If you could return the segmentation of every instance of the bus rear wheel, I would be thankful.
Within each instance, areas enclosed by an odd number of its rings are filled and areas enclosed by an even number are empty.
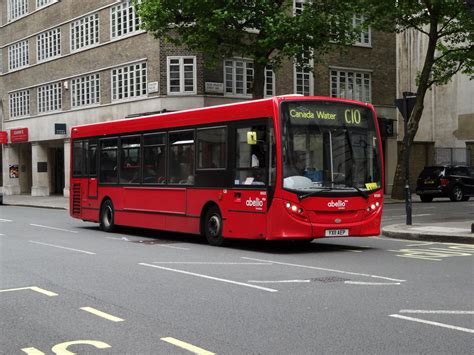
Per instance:
[[[107,232],[111,232],[115,229],[114,216],[114,208],[112,203],[110,200],[106,200],[102,205],[100,213],[100,227],[103,231]]]
[[[222,235],[223,225],[222,217],[220,211],[216,206],[211,206],[207,211],[205,215],[204,224],[204,234],[208,243],[214,246],[224,246],[225,241]]]

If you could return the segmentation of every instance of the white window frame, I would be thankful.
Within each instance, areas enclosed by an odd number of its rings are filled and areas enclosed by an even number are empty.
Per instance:
[[[139,62],[132,64],[111,69],[111,94],[112,102],[130,100],[147,96],[147,62]],[[119,86],[119,82],[125,83],[126,85]],[[133,72],[133,76],[129,75]]]
[[[357,69],[335,68],[330,68],[330,96],[333,97],[350,99],[365,102],[372,102],[372,78],[371,71]],[[344,80],[341,82],[341,77]]]
[[[72,52],[81,50],[87,48],[91,47],[98,44],[100,40],[100,32],[99,13],[94,13],[87,16],[81,18],[75,21],[71,22],[70,27],[70,51]]]
[[[28,4],[29,0],[8,0],[7,5],[7,22],[10,22],[18,19],[27,15],[28,13]]]
[[[265,84],[264,93],[264,97],[270,97],[275,96],[275,82],[276,80],[274,71],[270,68],[265,67],[264,72],[264,86]]]
[[[9,71],[23,68],[29,65],[29,44],[28,40],[23,40],[25,41],[18,42],[9,46],[8,49],[8,69]]]
[[[49,5],[57,2],[59,0],[36,0],[36,9],[40,9],[45,7]]]
[[[37,55],[37,63],[43,62],[59,57],[61,54],[61,31],[59,27],[43,32],[37,35],[36,45]]]
[[[140,24],[140,19],[137,15],[131,1],[127,1],[119,4],[110,8],[110,33],[111,39],[115,39],[128,36],[134,34],[138,32],[145,32],[139,28]],[[129,17],[133,18],[132,19],[132,25],[130,25],[130,21]]]
[[[301,14],[301,13],[303,10],[304,6],[307,1],[305,0],[293,0],[293,12],[294,16]]]
[[[30,95],[29,90],[23,90],[9,94],[9,108],[10,118],[13,119],[21,118],[30,116]]]
[[[196,60],[196,56],[167,56],[167,91],[168,95],[188,95],[197,93],[197,75]],[[192,90],[186,90],[187,85],[185,84],[185,80],[189,80],[189,78],[185,78],[185,74],[190,72],[185,70],[192,66]],[[171,81],[172,79],[172,71],[172,67],[178,67],[178,78],[174,78],[180,83],[177,85],[172,85]],[[172,86],[174,87],[178,86],[180,90],[176,91],[172,91]],[[184,62],[188,60],[193,60],[192,64],[186,63]]]
[[[249,87],[249,77],[252,78],[251,82],[253,85],[254,71],[254,66],[253,61],[248,59],[233,58],[231,59],[224,59],[224,95],[227,96],[248,97],[252,97],[252,87]],[[242,82],[242,92],[237,92],[241,89],[237,86],[237,82]],[[231,80],[228,81],[227,74],[231,75]],[[241,76],[242,80],[237,81],[237,76]],[[242,68],[242,74],[237,72]],[[227,84],[231,83],[231,85]]]
[[[52,112],[56,112],[61,111],[62,107],[62,85],[61,81],[56,83],[49,84],[38,87],[37,92],[37,106],[39,114]]]
[[[371,46],[371,30],[370,26],[366,29],[361,31],[361,32],[358,38],[354,44],[356,46],[372,47]],[[352,26],[355,28],[361,24],[365,21],[365,16],[362,14],[353,14],[352,22]]]
[[[76,108],[88,106],[100,105],[100,74],[96,73],[71,79],[71,83],[70,87],[71,93],[71,108]]]
[[[294,78],[294,94],[300,94],[306,96],[314,96],[314,76],[313,72],[309,70],[305,71],[304,69],[299,67],[298,63],[295,61],[293,66]],[[308,91],[305,90],[305,83],[306,79],[308,82]],[[312,67],[313,65],[313,61],[308,59],[308,64]],[[303,89],[303,91],[297,90],[300,85]],[[300,84],[301,79],[304,81]]]

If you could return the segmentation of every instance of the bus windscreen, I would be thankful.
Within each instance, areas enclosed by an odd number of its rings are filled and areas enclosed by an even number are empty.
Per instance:
[[[358,105],[327,101],[289,101],[281,103],[281,117],[283,184],[285,189],[303,193],[309,193],[320,191],[355,190],[365,195],[370,191],[379,189],[382,185],[381,176],[381,161],[377,130],[373,113],[369,108]]]

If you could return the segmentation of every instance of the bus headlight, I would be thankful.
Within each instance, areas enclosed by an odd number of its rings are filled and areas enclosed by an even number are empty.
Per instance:
[[[307,220],[308,218],[303,208],[297,204],[296,203],[288,202],[287,202],[286,201],[285,206],[287,210],[291,215],[300,219]]]

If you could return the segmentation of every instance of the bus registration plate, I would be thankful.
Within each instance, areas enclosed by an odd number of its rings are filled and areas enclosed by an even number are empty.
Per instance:
[[[325,236],[328,237],[338,237],[349,236],[349,230],[347,229],[328,229],[330,230],[325,230]]]

